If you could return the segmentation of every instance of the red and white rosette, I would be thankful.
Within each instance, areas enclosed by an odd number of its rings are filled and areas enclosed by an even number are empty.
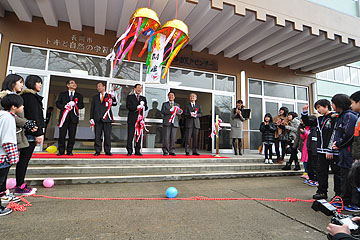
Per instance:
[[[175,106],[173,111],[171,111],[171,115],[172,114],[169,120],[169,123],[174,123],[175,119],[176,116],[178,112],[179,112],[181,115],[183,111],[180,107],[176,106]]]
[[[73,107],[70,103],[69,101],[65,106],[65,109],[62,116],[59,124],[59,128],[61,128],[63,125],[69,112],[73,109],[74,109],[74,112],[77,117],[78,115],[75,110],[77,110],[78,113],[79,111],[77,105],[78,98],[77,100],[77,98],[73,99],[76,101],[74,101],[75,103]]]
[[[110,113],[111,107],[113,102],[111,98],[105,98],[105,105],[107,108],[107,109],[103,117],[103,118],[105,121],[108,117],[111,121],[112,119]]]
[[[215,122],[212,128],[212,131],[210,135],[208,136],[211,137],[211,138],[216,135],[216,122]],[[220,124],[222,123],[222,121],[219,117],[218,122],[219,125],[218,126],[218,130],[219,132],[222,128]]]

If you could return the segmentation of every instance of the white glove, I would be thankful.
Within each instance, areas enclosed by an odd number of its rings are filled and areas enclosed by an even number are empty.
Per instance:
[[[95,123],[94,119],[90,119],[89,121],[91,125],[95,125]]]
[[[144,106],[144,101],[140,101],[140,105],[143,106]]]
[[[74,101],[70,101],[69,104],[71,106],[75,106],[75,102]]]
[[[174,107],[173,106],[170,110],[171,112],[174,111]]]
[[[142,105],[138,105],[137,108],[137,109],[142,108]]]
[[[111,90],[109,93],[113,99],[115,96],[115,92]]]
[[[193,112],[191,112],[191,116],[195,118],[197,117],[197,114]]]

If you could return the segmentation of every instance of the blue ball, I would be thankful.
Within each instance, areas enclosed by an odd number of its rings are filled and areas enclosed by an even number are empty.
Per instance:
[[[177,196],[178,192],[176,188],[174,187],[169,187],[166,191],[166,196],[169,198],[175,198]]]

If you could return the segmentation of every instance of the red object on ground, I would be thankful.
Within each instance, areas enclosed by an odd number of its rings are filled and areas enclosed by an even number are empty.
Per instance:
[[[89,158],[94,159],[99,158],[103,159],[104,158],[110,158],[108,159],[115,158],[129,158],[134,159],[132,158],[147,159],[152,158],[171,159],[192,158],[201,158],[199,159],[206,158],[230,158],[228,157],[216,157],[212,155],[203,155],[197,156],[193,155],[189,156],[183,155],[169,156],[171,155],[165,156],[161,154],[144,154],[143,156],[139,156],[135,155],[128,156],[125,154],[114,154],[111,156],[107,156],[109,155],[102,154],[98,156],[94,156],[93,154],[76,154],[75,152],[73,156],[65,155],[58,156],[57,154],[43,153],[36,153],[32,155],[32,158],[57,158],[61,159],[62,158],[66,159],[73,158],[82,158],[80,159]]]

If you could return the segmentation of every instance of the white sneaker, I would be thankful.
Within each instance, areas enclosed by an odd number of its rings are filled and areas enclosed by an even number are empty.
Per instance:
[[[265,164],[268,164],[269,162],[269,160],[267,159],[265,159]]]
[[[273,164],[273,163],[272,159],[269,159],[269,164]]]
[[[7,204],[11,201],[13,201],[15,203],[19,202],[20,200],[21,202],[21,199],[17,197],[11,192],[8,190],[6,190],[6,195],[2,196],[1,198],[1,202]]]

